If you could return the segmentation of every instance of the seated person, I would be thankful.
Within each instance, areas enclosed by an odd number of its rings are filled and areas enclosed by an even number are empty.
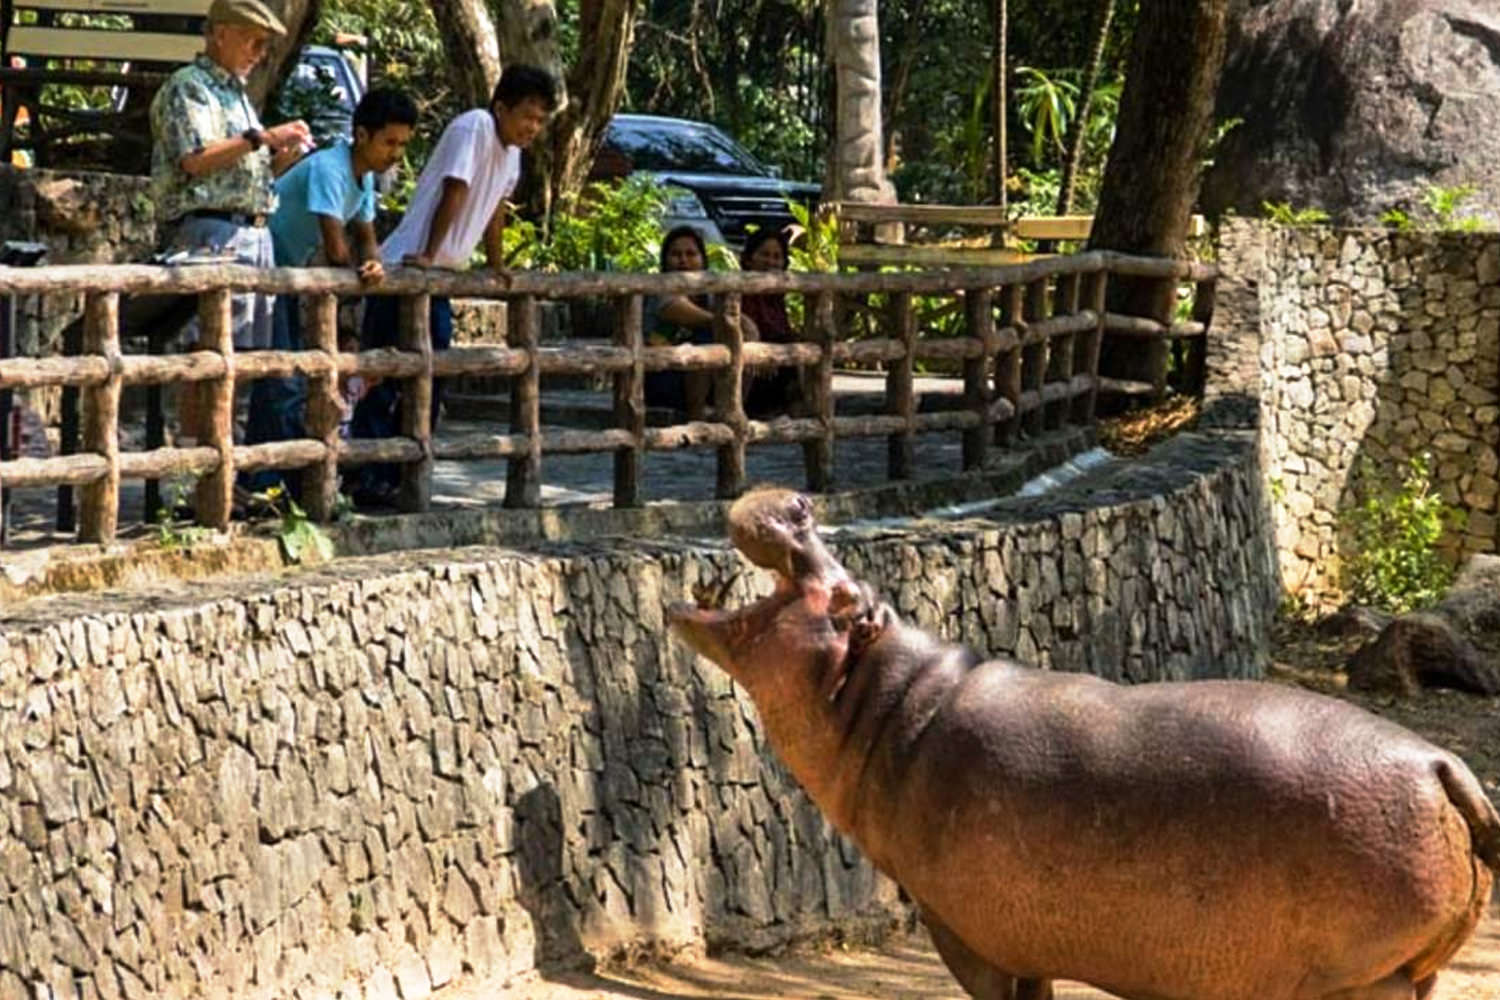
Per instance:
[[[796,366],[782,366],[768,372],[762,370],[751,381],[747,391],[745,407],[751,417],[800,412],[802,399],[801,368]],[[743,296],[741,313],[754,322],[761,340],[771,343],[794,343],[802,338],[791,328],[783,292]],[[786,232],[763,226],[749,234],[740,256],[741,268],[746,271],[785,271],[788,264],[788,246]]]
[[[647,296],[643,305],[643,334],[647,346],[714,343],[715,300],[713,296],[679,296],[665,297]],[[668,407],[686,412],[690,420],[705,420],[712,394],[713,374],[709,372],[660,371],[648,373],[645,380],[646,404],[653,407]],[[700,271],[706,269],[707,251],[702,235],[692,226],[680,226],[670,231],[663,240],[660,255],[660,269],[663,273]],[[754,321],[742,315],[741,328],[746,340],[758,339]]]

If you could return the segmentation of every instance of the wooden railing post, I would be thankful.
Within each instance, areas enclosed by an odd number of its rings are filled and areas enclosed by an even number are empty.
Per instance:
[[[743,407],[744,365],[740,302],[739,294],[725,294],[719,298],[719,311],[715,322],[717,339],[729,349],[730,365],[716,373],[714,403],[721,421],[729,426],[733,434],[733,441],[717,449],[717,477],[716,496],[722,499],[733,499],[742,494],[746,486],[746,444],[748,433],[748,421]]]
[[[61,389],[60,404],[59,453],[64,456],[78,453],[80,436],[79,389],[75,386],[65,386]],[[60,485],[56,493],[56,527],[59,532],[72,532],[77,526],[77,514],[73,485]],[[63,332],[62,353],[64,357],[77,357],[83,349],[81,335],[72,323]]]
[[[913,369],[916,340],[916,320],[911,292],[899,292],[892,295],[890,319],[895,337],[904,347],[903,357],[887,363],[886,408],[888,413],[903,418],[905,425],[904,429],[888,437],[888,475],[893,480],[912,478],[915,463],[913,421],[915,413],[915,399]]]
[[[836,340],[835,295],[829,292],[821,292],[804,299],[805,325],[804,338],[818,346],[821,352],[818,363],[806,380],[809,409],[808,416],[819,421],[822,428],[822,435],[804,444],[804,460],[809,492],[826,492],[832,489],[834,481],[835,415],[835,399],[833,390],[834,346]]]
[[[1177,282],[1175,278],[1158,279],[1152,284],[1150,300],[1151,318],[1161,324],[1161,330],[1149,340],[1149,368],[1153,387],[1152,400],[1159,401],[1166,397],[1171,346],[1170,329],[1174,319],[1177,297]]]
[[[1014,339],[1000,346],[995,365],[995,387],[999,396],[1011,404],[1013,417],[995,426],[996,442],[1009,447],[1016,442],[1021,427],[1022,353],[1021,343],[1024,339],[1026,330],[1025,309],[1025,286],[1018,284],[1005,285],[1002,303],[1002,324],[1014,334]]]
[[[525,351],[528,357],[526,370],[513,378],[511,389],[511,432],[527,435],[527,450],[509,459],[505,505],[509,508],[534,508],[540,505],[541,426],[540,413],[539,317],[537,301],[534,296],[523,296],[513,301],[508,311],[508,342],[510,347]]]
[[[323,352],[330,358],[327,371],[307,378],[306,432],[310,438],[320,441],[325,447],[325,457],[302,472],[302,498],[310,517],[323,523],[332,520],[337,496],[338,481],[339,431],[344,402],[339,390],[337,368],[338,361],[337,296],[322,294],[311,299],[311,321],[307,347]]]
[[[1061,383],[1068,387],[1075,365],[1076,338],[1074,332],[1066,332],[1051,338],[1048,349],[1045,382]],[[1074,316],[1080,311],[1081,277],[1076,273],[1061,275],[1057,281],[1053,311],[1055,315]],[[1044,406],[1044,424],[1047,429],[1057,429],[1067,422],[1071,406],[1071,396],[1067,395]]]
[[[982,468],[987,458],[989,442],[993,434],[989,421],[990,388],[988,384],[996,338],[994,323],[992,290],[985,288],[974,288],[967,291],[965,297],[966,323],[969,338],[977,340],[980,346],[980,355],[964,360],[963,369],[965,407],[977,413],[981,421],[980,425],[962,432],[962,465],[965,470]]]
[[[1023,339],[1022,354],[1022,393],[1030,398],[1031,404],[1022,417],[1022,423],[1028,436],[1037,436],[1043,431],[1042,392],[1045,381],[1048,343],[1030,333]],[[1046,319],[1048,308],[1048,280],[1044,276],[1026,284],[1024,310],[1028,325]]]
[[[226,289],[220,288],[201,293],[199,307],[199,349],[217,353],[224,359],[225,371],[223,376],[201,383],[198,388],[197,427],[193,428],[199,444],[216,450],[219,457],[217,468],[198,479],[195,494],[196,515],[199,523],[222,531],[227,529],[231,521],[235,475],[233,447],[233,426],[235,389],[233,332],[231,310],[231,293]]]
[[[430,326],[431,298],[426,293],[403,297],[400,306],[398,345],[401,349],[419,355],[422,366],[416,375],[406,380],[401,406],[401,434],[416,442],[421,450],[421,458],[401,465],[397,502],[398,509],[408,512],[423,512],[430,509],[433,460],[431,431],[433,399],[432,348]]]
[[[1183,375],[1183,392],[1200,395],[1205,387],[1207,348],[1216,296],[1216,279],[1207,279],[1196,282],[1191,320],[1202,325],[1203,333],[1187,339],[1183,347],[1184,355],[1181,359]]]
[[[643,358],[642,301],[641,295],[628,295],[615,300],[614,344],[630,352],[632,362],[629,369],[616,373],[613,378],[614,409],[617,426],[631,435],[632,446],[614,451],[614,506],[619,507],[637,507],[641,505],[641,477],[646,419]]]
[[[82,445],[84,451],[99,454],[105,459],[106,471],[104,477],[82,487],[80,502],[80,541],[108,544],[114,541],[118,524],[120,478],[118,424],[120,396],[122,388],[119,325],[119,295],[112,292],[95,292],[86,297],[83,349],[85,353],[102,356],[110,366],[111,376],[101,384],[89,387],[84,393],[82,417]]]
[[[1081,336],[1075,345],[1074,358],[1074,373],[1088,375],[1092,382],[1087,392],[1072,399],[1072,422],[1085,425],[1094,423],[1097,404],[1099,380],[1099,360],[1107,316],[1108,270],[1101,269],[1084,275],[1081,299],[1084,307],[1093,310],[1096,316],[1096,326]]]

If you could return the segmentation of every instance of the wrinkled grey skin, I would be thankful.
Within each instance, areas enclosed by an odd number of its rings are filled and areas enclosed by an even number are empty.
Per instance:
[[[827,816],[918,902],[944,960],[971,995],[989,1000],[1045,999],[1053,978],[1079,979],[1131,1000],[1406,1000],[1428,996],[1439,969],[1470,936],[1487,903],[1500,853],[1500,819],[1465,764],[1406,730],[1338,700],[1272,684],[1227,681],[1119,686],[1094,677],[1029,669],[941,642],[905,625],[839,565],[818,539],[807,499],[786,491],[760,491],[741,499],[730,512],[731,538],[746,556],[778,577],[774,594],[737,611],[680,605],[670,615],[676,634],[731,674],[754,699],[772,745]]]

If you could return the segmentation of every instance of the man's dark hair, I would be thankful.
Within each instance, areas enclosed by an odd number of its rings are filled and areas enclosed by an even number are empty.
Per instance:
[[[353,114],[352,123],[353,128],[364,127],[372,134],[390,123],[415,127],[419,114],[416,105],[405,92],[392,88],[376,88],[367,92],[359,102]]]
[[[522,64],[514,64],[505,68],[492,96],[491,104],[498,103],[510,108],[525,100],[536,98],[549,113],[555,110],[558,102],[556,81],[550,73],[540,68]]]

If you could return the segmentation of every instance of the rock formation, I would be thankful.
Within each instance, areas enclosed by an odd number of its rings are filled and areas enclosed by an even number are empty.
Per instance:
[[[1477,191],[1458,211],[1496,224],[1500,218],[1500,53],[1500,6],[1483,0],[1237,0],[1216,113],[1218,120],[1243,119],[1222,141],[1204,185],[1202,206],[1212,214],[1230,207],[1242,215],[1259,215],[1263,200],[1324,209],[1339,224],[1372,223],[1392,207],[1422,221],[1423,182],[1447,188],[1472,184]]]

